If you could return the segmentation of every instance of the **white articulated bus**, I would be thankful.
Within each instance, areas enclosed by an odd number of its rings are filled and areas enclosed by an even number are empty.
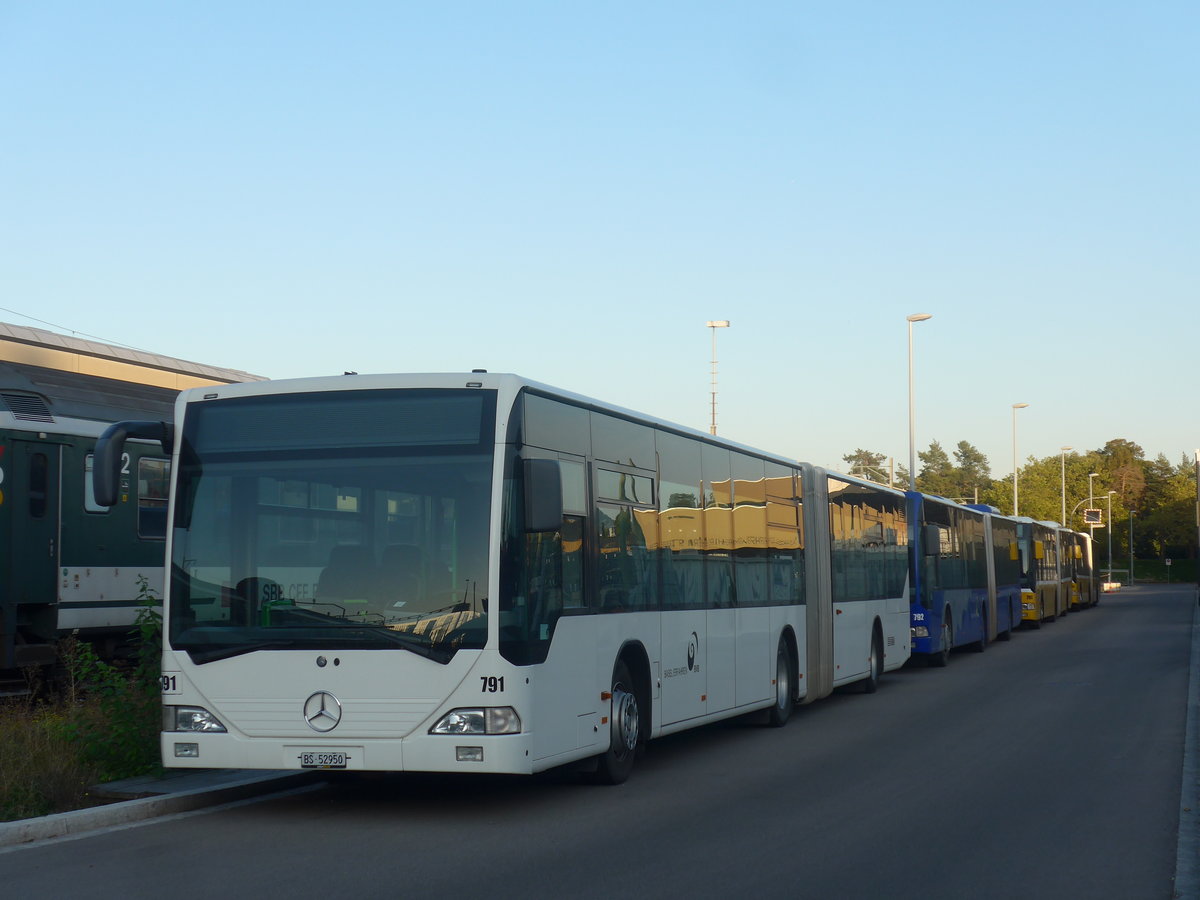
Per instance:
[[[158,438],[173,446],[163,660],[164,766],[528,773],[592,759],[602,781],[624,780],[644,740],[760,709],[773,724],[784,724],[794,707],[857,680],[873,691],[882,672],[902,666],[910,652],[905,499],[901,492],[823,471],[513,376],[476,374],[346,376],[202,388],[181,394],[173,423],[129,422],[112,427],[97,449],[96,500],[111,503],[122,441],[127,437]]]

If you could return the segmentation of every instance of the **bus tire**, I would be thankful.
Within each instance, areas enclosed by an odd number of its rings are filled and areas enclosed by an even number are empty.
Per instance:
[[[948,611],[944,618],[941,629],[941,637],[939,649],[927,657],[927,664],[932,667],[946,667],[948,663],[951,649],[953,645],[953,623]]]
[[[795,672],[796,668],[787,638],[781,635],[777,652],[775,684],[775,702],[768,712],[767,724],[773,727],[782,727],[787,723],[794,709],[795,700],[794,696]]]
[[[612,785],[623,783],[632,771],[642,737],[641,732],[640,707],[636,687],[628,667],[624,660],[618,660],[613,670],[610,706],[610,745],[607,751],[598,758],[597,780],[602,783]]]
[[[881,634],[878,624],[873,630],[871,642],[871,649],[868,659],[869,668],[867,677],[864,683],[864,692],[868,694],[875,693],[878,689],[880,679],[883,671],[884,663],[883,647]]]

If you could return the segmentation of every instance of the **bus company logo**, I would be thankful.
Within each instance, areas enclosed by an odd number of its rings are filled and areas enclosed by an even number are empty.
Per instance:
[[[319,733],[326,733],[333,730],[339,723],[342,715],[342,707],[340,702],[333,694],[323,691],[318,691],[308,697],[303,706],[303,717],[308,726]]]
[[[697,632],[692,631],[688,640],[686,655],[686,666],[681,665],[665,669],[663,673],[663,678],[673,678],[698,673],[701,668],[698,658],[699,640]]]

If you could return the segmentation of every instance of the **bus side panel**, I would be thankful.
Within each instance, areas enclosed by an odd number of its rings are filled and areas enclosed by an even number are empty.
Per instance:
[[[600,685],[609,674],[600,672],[597,657],[593,616],[579,615],[560,618],[545,664],[531,668],[533,707],[537,717],[529,722],[533,732],[533,756],[535,762],[586,747],[595,747],[596,754],[606,749],[608,733],[600,731],[601,689]]]
[[[661,641],[661,694],[659,723],[664,726],[703,716],[707,710],[708,677],[709,673],[708,611],[700,609],[664,611]]]
[[[773,697],[772,683],[775,672],[775,654],[771,639],[773,632],[771,628],[771,611],[769,607],[754,607],[736,610],[736,705],[741,706]]]

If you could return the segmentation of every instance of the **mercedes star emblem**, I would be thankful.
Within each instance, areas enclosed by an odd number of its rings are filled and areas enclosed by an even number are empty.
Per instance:
[[[314,731],[325,733],[334,729],[340,721],[342,714],[342,707],[340,702],[333,694],[323,691],[318,691],[309,696],[303,705],[303,715],[306,722]]]

